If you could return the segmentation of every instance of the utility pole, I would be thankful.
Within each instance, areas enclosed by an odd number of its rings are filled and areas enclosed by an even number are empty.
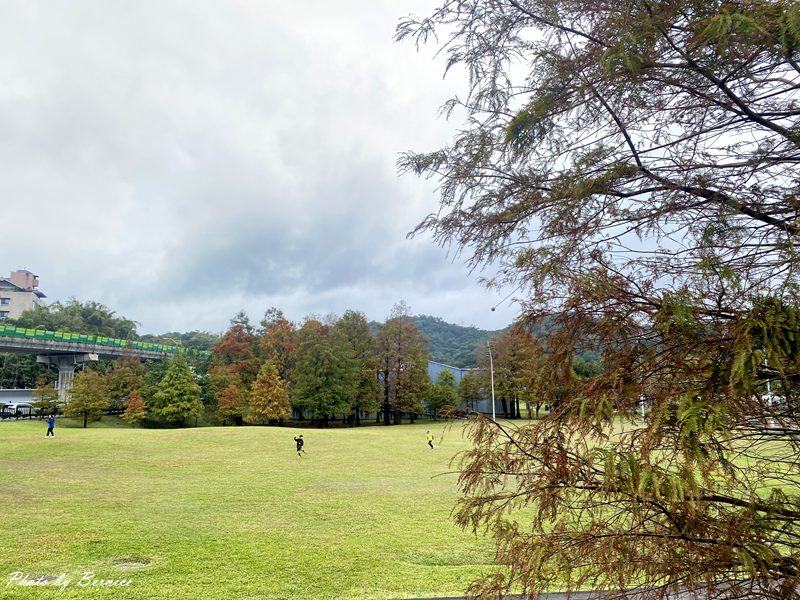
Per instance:
[[[495,403],[494,379],[493,376],[493,359],[491,349],[490,341],[487,341],[487,347],[489,355],[490,361],[490,373],[491,389],[492,411],[492,420],[496,422]]]

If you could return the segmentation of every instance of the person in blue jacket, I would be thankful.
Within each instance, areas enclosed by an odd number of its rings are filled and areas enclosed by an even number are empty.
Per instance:
[[[55,420],[53,415],[49,415],[47,422],[48,426],[47,432],[46,433],[46,437],[51,436],[55,437],[54,436],[54,434]]]

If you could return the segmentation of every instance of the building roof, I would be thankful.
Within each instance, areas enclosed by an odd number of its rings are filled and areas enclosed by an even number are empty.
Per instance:
[[[3,289],[16,292],[27,292],[32,293],[39,298],[46,298],[46,295],[38,289],[34,288],[27,289],[17,285],[12,282],[6,278],[0,278],[0,289]]]

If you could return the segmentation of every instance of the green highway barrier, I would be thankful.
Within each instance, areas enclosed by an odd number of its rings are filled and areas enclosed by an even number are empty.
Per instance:
[[[122,349],[128,348],[133,350],[152,351],[167,354],[183,353],[204,355],[209,353],[205,350],[185,349],[177,346],[131,340],[111,338],[103,336],[54,331],[36,328],[32,329],[5,325],[0,325],[0,337],[9,337],[48,341],[76,343]]]

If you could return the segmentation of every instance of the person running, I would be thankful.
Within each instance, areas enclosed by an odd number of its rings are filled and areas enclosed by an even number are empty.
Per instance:
[[[298,456],[302,456],[300,452],[305,453],[305,451],[303,447],[304,445],[303,435],[302,434],[298,436],[300,437],[295,437],[294,440],[296,443],[296,447]]]
[[[46,437],[51,436],[55,437],[54,436],[54,432],[55,420],[53,415],[49,415],[47,422],[48,426],[47,432],[46,433]]]
[[[434,449],[433,441],[434,437],[430,430],[428,428],[426,431],[426,435],[427,443],[431,449]]]

